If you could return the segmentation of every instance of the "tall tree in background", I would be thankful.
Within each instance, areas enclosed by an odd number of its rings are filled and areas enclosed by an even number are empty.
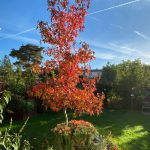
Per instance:
[[[27,45],[22,45],[18,50],[14,49],[12,49],[11,53],[10,51],[10,56],[17,59],[15,63],[14,61],[14,65],[16,66],[16,72],[18,76],[19,70],[23,72],[20,72],[21,78],[19,79],[23,78],[26,84],[26,89],[27,89],[34,83],[36,78],[37,78],[37,76],[32,70],[32,66],[36,64],[40,64],[42,60],[42,57],[41,52],[42,52],[44,48],[42,47],[40,47],[36,45],[30,44],[25,44]]]
[[[52,72],[57,68],[59,74],[55,74],[44,82],[40,82],[35,85],[30,93],[32,97],[33,96],[39,97],[47,107],[49,107],[54,111],[58,111],[62,109],[64,110],[65,120],[66,118],[66,124],[68,124],[67,109],[74,109],[76,114],[82,114],[84,111],[92,115],[95,113],[97,114],[101,113],[103,96],[98,95],[97,98],[93,93],[96,89],[94,80],[89,80],[86,78],[81,79],[79,76],[85,73],[88,73],[90,69],[88,62],[94,59],[94,52],[90,50],[88,43],[83,42],[77,50],[75,38],[79,36],[78,35],[79,31],[84,31],[84,26],[85,16],[89,7],[90,0],[74,0],[70,5],[68,0],[48,0],[48,9],[50,13],[51,24],[50,25],[46,22],[41,21],[38,26],[41,32],[43,42],[49,43],[52,47],[45,51],[45,52],[51,59],[46,61],[42,71],[44,73],[48,73]],[[38,64],[34,67],[35,72],[41,73],[41,68]],[[82,83],[84,89],[77,88],[77,83]]]
[[[0,65],[0,77],[2,81],[3,79],[3,82],[7,81],[7,82],[11,80],[11,76],[12,77],[14,73],[13,69],[13,65],[11,64],[9,56],[5,55],[3,60],[1,60]]]
[[[105,89],[108,91],[112,89],[113,88],[114,88],[115,81],[117,73],[117,70],[115,65],[108,63],[107,62],[106,66],[103,67],[102,72],[101,79],[98,84],[98,88],[99,88],[103,87],[103,91]]]
[[[118,65],[117,72],[118,72],[117,75],[117,84],[120,85],[118,90],[120,90],[120,93],[125,94],[125,92],[127,92],[126,94],[128,93],[134,88],[137,92],[138,94],[140,89],[141,91],[143,87],[144,73],[143,65],[141,61],[137,59],[137,60],[132,61],[128,60],[129,61],[124,61],[120,64]]]
[[[144,68],[144,80],[143,80],[145,91],[146,89],[146,95],[149,95],[150,98],[150,65],[145,65],[143,66]]]
[[[27,68],[31,67],[34,64],[40,64],[42,60],[42,57],[41,52],[43,49],[43,47],[35,46],[37,45],[28,44],[26,45],[22,45],[18,50],[14,49],[11,50],[10,55],[12,57],[17,59],[17,61],[13,64],[17,65],[21,65],[24,69]]]

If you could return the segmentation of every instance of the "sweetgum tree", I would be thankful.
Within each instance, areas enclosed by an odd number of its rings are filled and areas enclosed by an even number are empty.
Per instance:
[[[95,96],[93,92],[95,91],[95,80],[90,80],[86,77],[82,78],[78,77],[81,75],[84,75],[89,73],[90,68],[88,62],[94,59],[94,52],[90,50],[89,45],[83,41],[78,49],[77,47],[75,38],[78,37],[78,33],[84,30],[85,17],[90,4],[90,0],[75,0],[70,2],[70,4],[68,0],[48,0],[48,9],[50,12],[50,17],[51,23],[40,21],[38,25],[42,36],[42,41],[51,45],[49,49],[43,51],[49,56],[50,60],[47,60],[42,68],[38,65],[34,66],[34,71],[41,74],[41,73],[49,75],[51,72],[52,76],[50,78],[48,75],[45,81],[39,81],[33,88],[31,92],[30,91],[31,96],[35,96],[41,99],[46,106],[50,108],[54,111],[59,111],[63,108],[67,126],[68,124],[67,109],[73,109],[76,114],[81,114],[84,112],[86,112],[93,116],[94,113],[98,114],[101,112],[102,106],[103,95],[99,95]],[[77,88],[77,83],[81,83],[83,88]],[[54,73],[54,70],[57,70],[57,74]]]

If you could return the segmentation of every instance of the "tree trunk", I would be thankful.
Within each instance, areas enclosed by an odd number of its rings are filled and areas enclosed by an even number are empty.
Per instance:
[[[64,113],[66,125],[68,126],[68,119],[67,112],[67,108],[64,108]]]

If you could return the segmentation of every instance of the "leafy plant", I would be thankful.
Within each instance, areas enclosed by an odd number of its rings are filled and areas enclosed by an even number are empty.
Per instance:
[[[100,136],[96,128],[90,123],[86,121],[82,120],[70,120],[68,126],[65,125],[65,123],[57,124],[57,125],[53,130],[52,128],[52,132],[54,136],[54,148],[57,150],[105,150],[103,149],[109,150],[113,150],[114,146],[111,141],[110,138],[111,138],[110,134],[108,137]]]
[[[25,123],[24,124],[18,133],[16,133],[10,134],[12,124],[12,120],[10,123],[10,125],[8,129],[6,128],[4,135],[1,134],[0,139],[0,148],[3,150],[20,150],[18,149],[22,148],[22,150],[30,150],[30,143],[26,140],[25,139],[22,143],[21,140],[22,136],[21,134],[25,126],[26,125],[29,118],[25,121]]]
[[[11,129],[12,125],[12,121],[11,119],[9,128],[6,128],[5,133],[0,132],[0,149],[5,150],[19,150],[22,146],[22,150],[30,150],[30,143],[28,141],[24,140],[22,144],[21,146],[21,144],[21,140],[22,136],[21,134],[29,118],[25,121],[25,123],[24,124],[18,133],[16,133],[10,134]],[[11,93],[8,91],[4,91],[2,94],[2,95],[0,99],[0,123],[2,123],[3,119],[3,114],[2,114],[4,109],[6,108],[6,105],[10,102],[11,98]]]
[[[18,65],[14,67],[11,63],[9,57],[5,56],[0,66],[0,78],[3,82],[3,89],[7,89],[6,90],[11,92],[11,102],[7,106],[6,110],[9,110],[4,112],[8,118],[12,117],[14,119],[22,119],[21,114],[22,112],[22,116],[24,116],[29,113],[27,112],[32,112],[34,106],[34,102],[29,100],[27,93],[27,91],[33,84],[37,76],[33,72],[31,77],[31,74],[30,76],[31,70],[30,68],[30,72],[23,70],[22,70],[21,66]],[[20,113],[17,112],[20,111]],[[8,113],[11,112],[13,113]]]
[[[4,91],[3,90],[2,95],[0,98],[0,125],[2,123],[3,119],[3,114],[2,114],[4,110],[7,105],[11,100],[11,93],[8,91]]]
[[[53,147],[48,147],[47,150],[54,150]]]

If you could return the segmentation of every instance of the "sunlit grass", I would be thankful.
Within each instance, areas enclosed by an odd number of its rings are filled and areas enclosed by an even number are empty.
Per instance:
[[[137,140],[138,142],[138,139],[145,138],[143,137],[149,136],[149,132],[147,131],[145,131],[144,127],[140,125],[136,125],[138,126],[131,127],[127,126],[126,128],[122,130],[122,132],[120,136],[116,136],[114,139],[119,146],[125,149],[126,147],[130,147],[130,143],[132,143],[132,142]],[[137,142],[137,146],[136,147],[140,149],[144,149],[144,147],[139,148],[141,147],[140,146]],[[147,148],[148,150],[148,147]]]

